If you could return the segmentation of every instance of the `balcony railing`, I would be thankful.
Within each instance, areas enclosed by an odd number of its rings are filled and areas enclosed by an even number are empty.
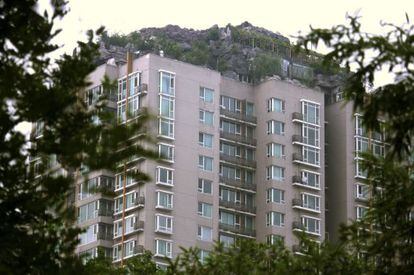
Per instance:
[[[237,142],[246,144],[254,146],[256,146],[257,142],[256,139],[249,137],[231,133],[220,131],[220,137],[223,138]]]
[[[295,142],[300,143],[304,143],[304,138],[300,135],[293,135],[292,138],[292,142],[295,143]]]
[[[243,113],[233,112],[226,109],[221,108],[220,110],[220,114],[230,118],[236,119],[241,121],[245,121],[250,123],[257,124],[257,119],[256,117],[247,115]]]
[[[256,207],[250,205],[238,203],[230,201],[220,200],[219,203],[219,205],[223,207],[230,208],[234,209],[238,211],[246,212],[255,214],[256,212]]]
[[[295,175],[293,176],[292,177],[292,183],[303,184],[303,182],[301,176]]]
[[[114,210],[104,209],[98,209],[98,216],[112,216],[114,212],[112,211]]]
[[[300,223],[302,222],[296,221],[295,220],[292,224],[292,229],[295,230],[302,230],[300,231],[304,230],[304,226]]]
[[[256,185],[251,183],[248,183],[242,180],[238,180],[220,176],[220,182],[234,187],[245,189],[249,190],[256,191]]]
[[[136,245],[133,249],[133,253],[134,255],[139,254],[145,253],[144,252],[144,246],[142,245]]]
[[[293,161],[299,161],[303,162],[303,158],[302,154],[298,153],[293,153],[292,157]]]
[[[303,121],[303,114],[298,112],[294,112],[293,114],[292,112],[292,120],[296,120]]]
[[[233,156],[221,153],[220,155],[220,159],[237,165],[246,166],[254,168],[256,168],[256,161],[250,160],[248,160],[244,158]]]
[[[138,197],[137,197],[134,203],[136,206],[140,206],[143,207],[145,203],[145,198],[144,196],[140,196]]]
[[[144,223],[145,225],[144,221],[140,220],[140,221],[135,222],[133,226],[134,230],[144,230]]]
[[[256,236],[256,231],[253,229],[239,226],[222,223],[220,223],[219,226],[220,229],[225,231],[229,231],[233,233],[254,237]]]
[[[302,203],[301,199],[295,198],[293,199],[292,200],[292,206],[295,207],[295,206],[302,207]]]
[[[113,239],[113,235],[112,233],[104,232],[98,232],[97,235],[97,239],[99,240],[103,240],[112,241]]]

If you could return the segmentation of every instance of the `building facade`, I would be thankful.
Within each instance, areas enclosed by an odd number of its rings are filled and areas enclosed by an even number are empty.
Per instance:
[[[296,251],[299,243],[293,232],[303,231],[316,241],[322,241],[325,236],[325,116],[324,93],[317,89],[310,89],[290,80],[283,81],[278,78],[270,78],[256,85],[240,82],[221,76],[219,72],[152,54],[148,54],[116,66],[112,61],[99,66],[89,79],[91,83],[85,97],[86,102],[93,107],[94,99],[100,96],[104,74],[118,82],[117,97],[109,97],[109,111],[116,113],[119,123],[127,123],[137,117],[141,108],[145,107],[157,117],[148,128],[152,135],[157,137],[157,148],[164,160],[157,162],[138,158],[132,159],[117,171],[90,171],[81,169],[76,188],[75,204],[78,209],[78,224],[87,231],[81,235],[77,253],[96,256],[99,248],[112,258],[114,263],[119,263],[145,250],[151,250],[158,265],[166,264],[165,258],[173,258],[180,253],[180,247],[200,247],[202,257],[206,256],[217,240],[229,245],[239,238],[248,238],[271,243],[282,239],[286,246]],[[129,169],[139,169],[151,176],[152,180],[147,182],[136,181],[126,175]],[[109,197],[93,191],[96,186],[115,190],[115,197]]]

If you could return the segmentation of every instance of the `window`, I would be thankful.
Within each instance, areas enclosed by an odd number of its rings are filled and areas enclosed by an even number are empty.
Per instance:
[[[356,140],[356,151],[357,153],[364,152],[368,151],[368,139],[364,138],[361,138],[357,137]]]
[[[312,187],[318,188],[319,190],[320,186],[320,178],[319,174],[314,173],[307,171],[303,171],[302,170],[301,175],[302,184]]]
[[[159,156],[165,160],[167,160],[173,162],[174,160],[174,148],[172,145],[164,144],[158,144],[159,152]]]
[[[220,187],[220,198],[221,200],[230,202],[239,203],[241,202],[241,195],[239,191],[236,191]]]
[[[155,242],[155,255],[153,256],[160,256],[165,257],[172,258],[172,242],[170,241],[158,239],[156,239]]]
[[[199,158],[199,165],[198,165],[200,169],[207,171],[213,171],[213,158],[205,156],[200,155]]]
[[[207,180],[203,179],[198,179],[198,192],[206,194],[212,194],[212,181]]]
[[[126,120],[126,102],[124,101],[120,103],[118,103],[117,110],[117,117],[119,122],[125,122]]]
[[[319,134],[320,132],[318,127],[317,127],[304,124],[303,123],[302,130],[303,143],[317,147],[319,147],[320,143],[319,138],[320,135]]]
[[[367,131],[364,125],[363,124],[362,118],[358,115],[356,115],[355,118],[355,134],[361,136],[367,136]]]
[[[254,116],[254,104],[250,102],[246,102],[246,108],[245,112],[246,116]]]
[[[85,232],[81,233],[79,237],[80,241],[80,245],[84,245],[95,241],[97,240],[98,228],[98,224],[95,224],[88,227],[87,228]]]
[[[130,217],[125,217],[125,225],[126,225],[124,233],[127,234],[128,234],[137,230],[138,230],[138,218],[135,216],[128,216]],[[119,220],[114,222],[114,237],[118,237],[122,235],[122,220]]]
[[[281,243],[283,244],[284,242],[284,237],[279,235],[273,234],[269,235],[267,235],[266,238],[267,244],[272,245],[280,242]]]
[[[384,145],[383,145],[373,142],[372,145],[372,152],[375,156],[380,157],[384,157]]]
[[[344,98],[343,92],[338,92],[336,93],[335,94],[335,102],[338,102],[343,100]]]
[[[124,254],[123,252],[124,258],[133,256],[134,255],[135,247],[137,246],[136,241],[137,240],[133,240],[125,242],[124,249]],[[116,245],[113,249],[113,260],[116,261],[121,259],[122,247],[122,245]]]
[[[138,206],[143,203],[137,198],[139,197],[137,192],[133,191],[126,194],[125,203],[126,201],[125,209],[133,208],[134,207]],[[121,197],[115,198],[115,203],[114,201],[115,209],[115,213],[118,213],[122,211],[123,209],[123,200],[122,195]]]
[[[199,224],[198,229],[198,238],[203,241],[206,241],[211,242],[212,240],[212,228],[204,226],[200,226]]]
[[[362,168],[361,161],[357,160],[355,161],[356,171],[356,176],[359,177],[363,178],[367,178],[368,174],[367,170],[365,170]]]
[[[268,212],[266,216],[266,224],[269,228],[269,226],[284,227],[284,224],[285,214],[278,212],[271,211],[273,212]]]
[[[173,98],[166,97],[164,96],[160,96],[160,102],[159,115],[163,117],[173,119],[174,117],[174,107],[175,103]]]
[[[221,107],[232,112],[235,112],[240,113],[241,111],[241,101],[237,99],[225,96],[221,96]]]
[[[357,220],[361,220],[366,215],[368,208],[363,206],[357,206],[356,209],[356,218]]]
[[[198,205],[198,214],[203,217],[207,218],[211,218],[212,216],[212,205],[207,203],[199,202]]]
[[[369,186],[367,185],[358,183],[358,184],[355,185],[356,189],[356,198],[363,199],[368,199],[369,191]]]
[[[231,167],[223,165],[220,165],[220,175],[223,177],[236,180],[240,180],[241,176],[241,170],[238,168]]]
[[[223,211],[220,211],[219,214],[219,219],[221,223],[235,227],[239,227],[240,225],[240,217],[232,213],[227,212]]]
[[[156,207],[158,208],[171,209],[173,208],[173,194],[165,192],[159,191],[157,191],[157,203]]]
[[[159,121],[159,134],[166,137],[174,138],[174,121],[162,118],[160,118]]]
[[[161,215],[157,214],[155,215],[156,219],[156,227],[155,231],[158,232],[166,233],[171,234],[173,230],[173,218],[169,216]]]
[[[199,144],[204,147],[208,148],[212,148],[213,142],[213,135],[199,132]]]
[[[201,122],[207,125],[213,126],[214,114],[213,112],[206,111],[204,110],[200,110],[199,113],[199,118],[200,122]]]
[[[267,177],[268,181],[269,179],[273,180],[282,181],[284,180],[284,177],[285,169],[281,167],[277,166],[271,166],[267,167]]]
[[[234,123],[226,121],[220,120],[220,127],[221,131],[228,133],[237,134],[237,135],[241,135],[241,125],[237,123]]]
[[[267,145],[267,156],[270,157],[281,158],[285,158],[285,146],[281,144],[274,143],[270,143],[268,144]]]
[[[174,74],[161,71],[160,74],[160,93],[166,95],[170,96],[174,96],[175,94],[175,76]]]
[[[273,188],[269,188],[271,189],[267,189],[267,200],[268,204],[270,202],[276,203],[283,204],[285,203],[285,191],[279,189]]]
[[[226,155],[237,157],[240,157],[241,155],[241,150],[240,146],[232,145],[225,143],[221,142],[220,145],[220,152]]]
[[[267,122],[267,133],[270,134],[284,135],[284,129],[285,125],[283,122],[272,120],[271,120]]]
[[[122,79],[118,80],[118,101],[120,101],[126,99],[127,82],[127,78],[125,77]]]
[[[204,102],[213,103],[214,97],[214,90],[208,88],[202,87],[200,87],[200,99],[204,101]]]
[[[173,170],[171,169],[166,168],[162,167],[157,167],[156,169],[157,173],[156,174],[157,184],[173,185]]]
[[[140,103],[139,96],[137,95],[134,96],[129,98],[128,103],[128,114],[133,116],[134,117],[138,114],[140,107]]]
[[[224,247],[229,247],[233,245],[235,241],[235,238],[230,236],[225,235],[221,235],[220,233],[219,239],[222,244],[223,242]]]
[[[200,260],[200,261],[203,265],[205,263],[207,258],[208,258],[210,252],[206,250],[201,250],[203,249],[199,250],[198,256]]]
[[[301,222],[304,229],[307,233],[311,233],[315,234],[320,235],[320,220],[309,217],[306,217],[302,216],[301,218]]]
[[[305,101],[303,101],[302,104],[302,112],[304,119],[306,122],[319,125],[319,105],[317,104]]]
[[[320,211],[320,197],[313,195],[305,193],[302,193],[301,196],[302,203],[302,207],[317,211]]]
[[[270,98],[267,103],[267,108],[268,112],[284,112],[285,110],[285,103],[283,100],[276,98]]]
[[[320,156],[319,149],[312,148],[305,146],[304,145],[302,150],[303,154],[303,161],[310,164],[316,165],[320,165]]]

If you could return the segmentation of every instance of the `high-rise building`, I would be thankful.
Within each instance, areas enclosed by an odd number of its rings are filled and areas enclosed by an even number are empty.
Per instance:
[[[362,123],[362,117],[357,113],[355,113],[352,103],[345,103],[340,89],[336,89],[330,93],[326,93],[326,101],[325,114],[328,119],[328,123],[326,128],[327,138],[327,157],[326,180],[327,185],[326,196],[328,202],[327,219],[327,230],[332,241],[337,241],[339,237],[339,228],[340,224],[350,224],[350,222],[362,218],[369,206],[368,200],[373,191],[367,183],[367,173],[361,167],[362,153],[371,150],[374,155],[383,157],[385,153],[384,134],[379,132],[371,132],[366,130]]]
[[[139,109],[145,107],[158,118],[148,127],[158,141],[158,150],[164,160],[160,162],[138,159],[132,160],[125,168],[118,171],[89,171],[87,182],[80,180],[77,186],[76,203],[79,215],[79,225],[87,229],[76,252],[96,255],[98,247],[111,254],[115,263],[122,261],[147,249],[153,252],[156,262],[161,265],[165,263],[165,257],[174,258],[180,251],[180,247],[198,246],[203,258],[212,248],[213,242],[218,240],[226,244],[234,242],[236,238],[251,238],[263,242],[273,242],[281,238],[289,248],[297,249],[298,239],[294,236],[294,231],[304,231],[317,241],[323,240],[325,232],[324,151],[324,93],[319,90],[308,88],[294,81],[273,77],[254,85],[227,78],[212,70],[152,54],[148,54],[117,66],[112,62],[99,66],[90,77],[91,85],[85,98],[92,106],[95,97],[99,96],[104,75],[119,82],[117,98],[110,101],[110,107],[114,110],[116,105],[118,121],[124,123],[139,115]],[[124,173],[128,169],[141,169],[153,178],[148,182],[136,182]],[[113,199],[97,193],[88,192],[95,186],[113,187],[116,195]]]

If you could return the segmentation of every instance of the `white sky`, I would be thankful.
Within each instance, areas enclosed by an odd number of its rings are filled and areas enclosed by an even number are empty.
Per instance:
[[[414,22],[414,0],[294,0],[253,0],[249,1],[241,0],[213,0],[205,1],[189,0],[159,1],[149,0],[71,0],[68,5],[70,12],[56,26],[63,29],[57,38],[56,43],[64,47],[59,51],[71,52],[76,45],[76,41],[85,39],[85,32],[89,29],[96,29],[101,26],[105,26],[110,33],[117,32],[126,34],[132,31],[147,27],[160,27],[170,24],[174,24],[183,27],[198,29],[206,29],[215,24],[223,27],[229,23],[237,25],[245,21],[289,37],[297,35],[299,31],[306,33],[311,25],[315,27],[330,27],[334,25],[345,23],[345,14],[360,14],[363,30],[373,33],[381,33],[380,21],[391,22],[400,25],[405,21],[405,13],[412,17],[410,21]],[[384,83],[391,80],[383,73],[378,84]],[[49,0],[40,0],[40,9],[47,7]]]

